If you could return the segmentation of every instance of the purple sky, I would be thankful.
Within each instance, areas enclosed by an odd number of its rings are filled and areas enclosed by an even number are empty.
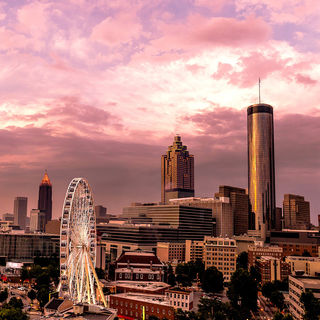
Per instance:
[[[320,211],[320,92],[319,88],[320,16],[320,2],[316,0],[156,0],[149,1],[131,0],[74,0],[36,1],[9,0],[0,2],[0,158],[0,213],[12,212],[14,196],[27,196],[29,200],[28,210],[37,206],[38,186],[46,168],[53,184],[54,202],[53,214],[56,218],[60,215],[64,194],[70,180],[77,176],[86,177],[93,188],[96,203],[106,205],[111,213],[120,213],[122,207],[134,201],[160,201],[160,158],[177,132],[195,157],[195,183],[197,196],[212,196],[221,183],[247,188],[246,139],[246,107],[258,100],[257,81],[262,78],[262,101],[274,105],[275,123],[276,179],[277,203],[281,205],[284,193],[302,194],[310,201],[313,220]]]

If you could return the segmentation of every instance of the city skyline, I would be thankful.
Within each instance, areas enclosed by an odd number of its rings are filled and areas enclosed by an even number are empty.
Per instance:
[[[139,1],[132,3],[121,1],[108,4],[104,1],[84,1],[37,1],[1,2],[0,13],[2,48],[0,60],[3,71],[0,76],[1,147],[0,170],[1,214],[13,211],[13,201],[16,196],[28,196],[28,213],[37,206],[38,184],[46,167],[53,185],[53,218],[61,216],[64,192],[69,180],[76,176],[83,176],[89,180],[93,188],[95,203],[108,207],[108,213],[118,213],[133,201],[159,201],[160,186],[160,156],[178,132],[195,157],[195,195],[212,196],[219,185],[230,185],[247,189],[246,123],[246,107],[258,101],[258,77],[262,79],[262,102],[274,106],[275,149],[277,206],[282,206],[283,195],[287,193],[302,195],[310,204],[313,224],[320,210],[320,164],[319,58],[317,36],[320,4],[306,1],[258,1],[253,0],[229,1],[156,1],[150,5]]]

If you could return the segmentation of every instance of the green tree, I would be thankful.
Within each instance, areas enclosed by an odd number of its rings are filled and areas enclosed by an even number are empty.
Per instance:
[[[15,297],[12,297],[9,302],[8,305],[13,308],[20,309],[24,308],[23,307],[23,303],[22,300]]]
[[[270,300],[278,309],[283,310],[284,306],[284,297],[281,291],[276,290],[271,293]]]
[[[169,285],[174,286],[175,286],[176,282],[175,276],[173,270],[172,266],[170,265],[169,265],[167,270],[167,274],[166,281]]]
[[[32,303],[35,298],[36,300],[37,293],[33,290],[31,289],[28,293],[27,295],[31,301]]]
[[[0,303],[1,303],[7,300],[8,296],[8,291],[6,287],[4,290],[0,291]]]
[[[248,268],[248,253],[245,251],[244,251],[240,253],[237,258],[237,269],[241,268],[247,270]]]
[[[260,283],[261,281],[261,276],[260,274],[254,266],[251,266],[250,269],[250,274],[257,283]]]
[[[188,282],[191,283],[198,275],[199,279],[201,279],[204,271],[205,269],[203,262],[199,260],[198,259],[195,263],[191,261],[187,263],[179,263],[176,269],[177,282],[181,282],[177,279],[184,279],[184,281],[188,281],[186,280],[189,279]],[[183,275],[183,277],[177,277],[181,275]]]
[[[28,320],[29,318],[22,310],[18,308],[14,308],[8,305],[4,306],[3,306],[0,311],[0,320]]]
[[[320,315],[320,303],[318,299],[314,297],[313,293],[311,291],[307,291],[302,293],[300,298],[300,302],[303,303],[305,311],[304,319],[307,320],[313,320],[318,319],[318,318]]]
[[[238,310],[240,319],[245,318],[243,319],[250,318],[250,311],[256,312],[257,308],[257,282],[250,273],[246,270],[242,269],[238,269],[232,275],[228,290],[227,295],[230,301],[231,305],[234,309]]]
[[[98,279],[105,279],[105,275],[106,275],[104,270],[100,268],[95,268],[96,273],[98,277]]]
[[[199,315],[200,319],[222,320],[227,320],[226,311],[226,305],[224,304],[220,301],[216,299],[212,299],[202,298],[200,299],[199,308]]]
[[[287,314],[283,315],[282,313],[278,312],[276,312],[273,318],[273,320],[294,320],[291,314]]]
[[[267,282],[263,284],[262,289],[262,293],[264,297],[265,295],[265,297],[270,299],[271,295],[275,290],[275,285],[271,282]]]
[[[44,287],[40,287],[37,293],[37,299],[39,302],[41,308],[43,308],[45,305],[49,300],[49,291],[47,287],[43,286]]]
[[[210,267],[204,271],[202,279],[202,289],[206,292],[210,292],[214,293],[219,292],[223,290],[223,282],[224,282],[223,278],[223,274],[215,267]]]

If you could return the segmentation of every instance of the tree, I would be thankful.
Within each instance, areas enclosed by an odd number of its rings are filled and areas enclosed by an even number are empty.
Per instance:
[[[237,258],[237,269],[241,268],[247,270],[248,268],[248,253],[245,251],[244,251],[240,253]]]
[[[169,285],[174,286],[175,286],[176,282],[175,276],[173,272],[173,269],[171,265],[169,265],[167,270],[167,274],[166,281]]]
[[[9,302],[8,305],[13,308],[20,309],[24,308],[23,307],[23,303],[21,299],[19,297],[19,299],[15,297],[12,297]]]
[[[40,288],[37,293],[37,299],[39,302],[41,308],[43,308],[45,305],[49,300],[49,293],[48,288],[44,287],[40,287]]]
[[[36,293],[34,290],[30,290],[27,295],[31,301],[32,303],[34,299],[36,299],[37,294]]]
[[[304,319],[307,320],[313,320],[318,319],[318,318],[320,315],[320,303],[318,299],[314,297],[313,293],[311,291],[307,291],[302,293],[300,298],[300,302],[303,303],[305,311]]]
[[[215,298],[215,299],[200,298],[199,311],[199,315],[200,319],[224,320],[227,319],[226,316],[225,309],[225,304]]]
[[[232,275],[228,290],[227,295],[230,301],[231,305],[234,309],[238,310],[240,318],[250,318],[250,311],[256,312],[257,308],[257,283],[250,273],[246,270],[242,269],[238,269]]]
[[[191,284],[194,279],[196,279],[197,275],[201,280],[204,271],[205,269],[203,262],[201,260],[197,260],[198,261],[194,262],[191,261],[187,263],[181,263],[177,265],[176,271],[177,281],[180,282],[178,279],[182,279],[186,282],[190,283]],[[181,275],[184,277],[177,277]]]
[[[276,312],[273,318],[273,320],[294,320],[292,316],[290,315],[292,314],[287,314],[283,315],[282,313],[278,312]]]
[[[223,274],[215,267],[210,267],[204,271],[202,279],[202,289],[206,292],[210,292],[214,293],[219,292],[223,290]]]
[[[98,279],[105,279],[105,271],[103,269],[99,268],[95,268],[95,269]]]
[[[6,287],[4,290],[0,291],[0,303],[1,303],[7,300],[8,296],[8,291]]]
[[[265,297],[270,299],[272,292],[276,291],[275,290],[275,287],[273,283],[271,282],[267,282],[263,284],[262,289],[262,293],[264,297],[265,295]]]
[[[257,283],[260,283],[261,281],[261,276],[260,274],[254,266],[251,266],[250,269],[250,274]]]
[[[29,318],[21,309],[12,307],[7,304],[8,305],[3,306],[1,310],[0,311],[0,320],[28,320]]]
[[[284,297],[281,291],[275,290],[277,291],[273,291],[270,297],[270,300],[278,309],[283,310],[284,306]]]

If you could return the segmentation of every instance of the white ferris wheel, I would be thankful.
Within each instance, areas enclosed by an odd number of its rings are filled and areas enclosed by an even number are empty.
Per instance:
[[[77,303],[83,303],[96,304],[98,300],[102,301],[105,306],[107,306],[104,296],[95,271],[96,245],[96,223],[93,199],[90,187],[87,181],[82,178],[74,178],[69,185],[66,194],[62,214],[60,237],[60,278],[59,291],[61,296],[65,296]],[[100,299],[97,299],[99,294]]]

